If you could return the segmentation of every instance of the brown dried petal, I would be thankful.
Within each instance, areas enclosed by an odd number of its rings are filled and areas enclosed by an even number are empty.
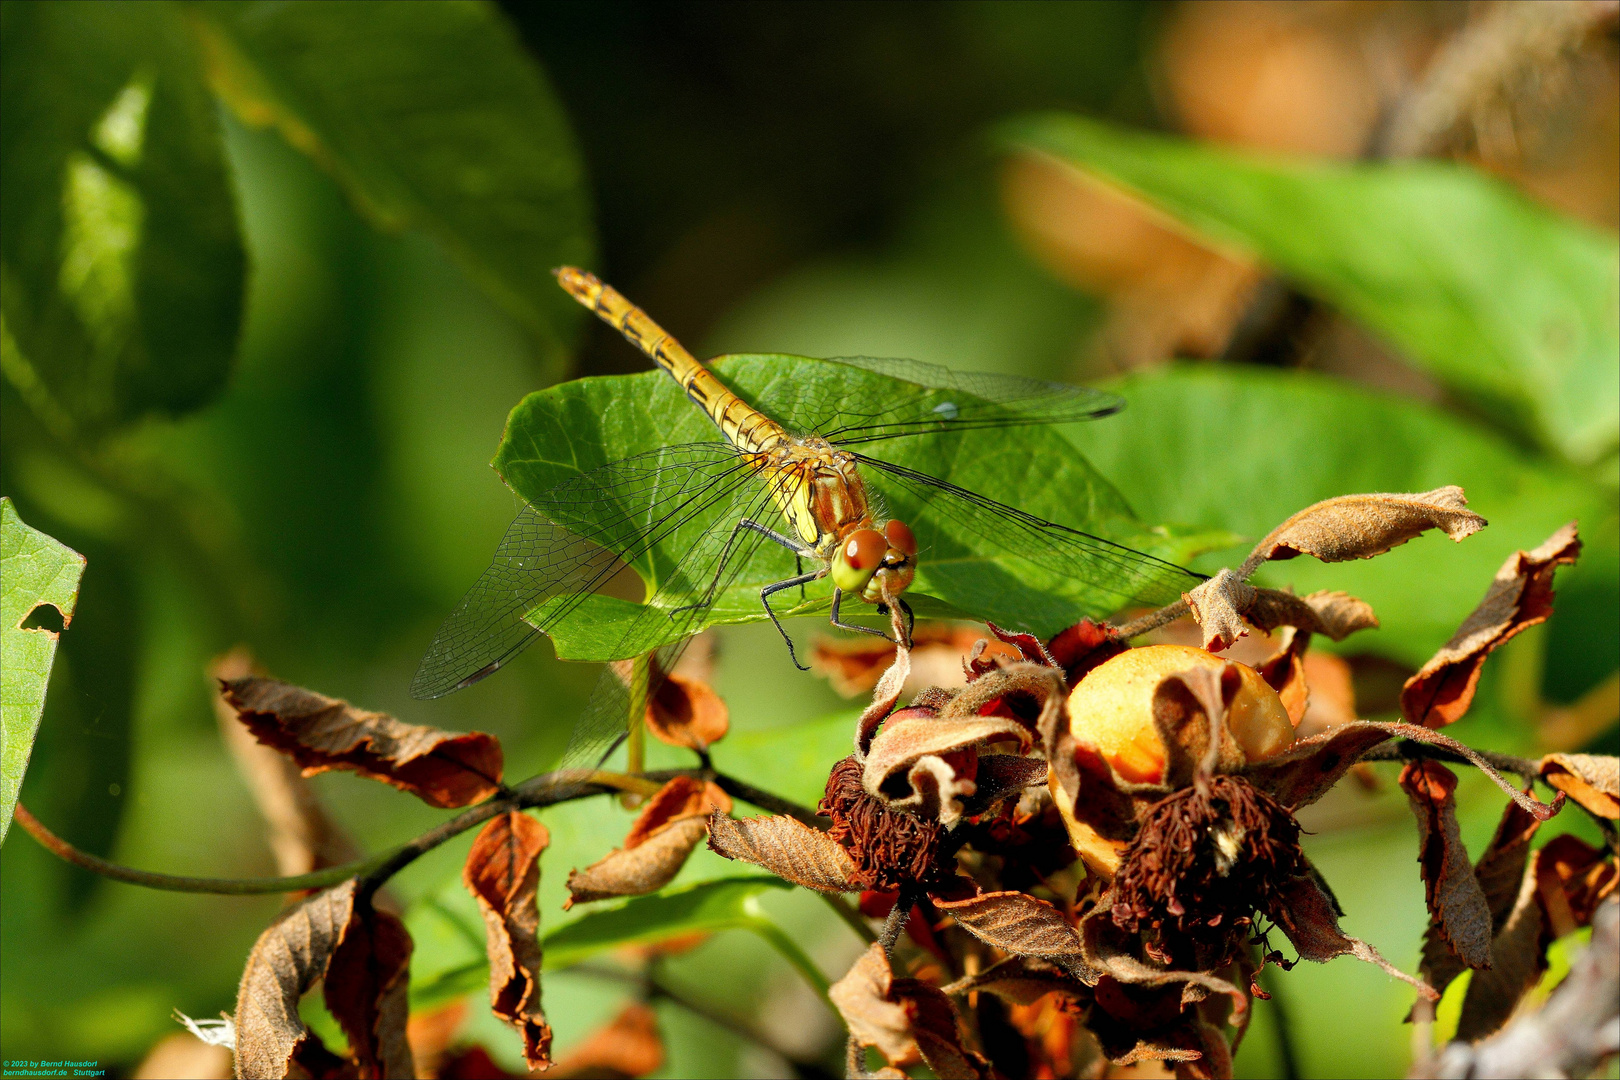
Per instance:
[[[1254,603],[1243,613],[1252,626],[1269,632],[1279,626],[1293,626],[1305,631],[1322,634],[1338,642],[1358,630],[1378,628],[1379,622],[1370,604],[1342,591],[1320,591],[1301,597],[1289,592],[1257,587]]]
[[[1072,962],[1082,955],[1080,936],[1062,912],[1046,901],[1018,891],[983,892],[969,879],[957,877],[929,893],[936,907],[980,940],[1011,954]]]
[[[645,715],[646,728],[655,737],[668,744],[702,752],[725,736],[729,729],[729,713],[725,703],[706,681],[675,672],[667,676],[648,700]]]
[[[1334,903],[1313,876],[1299,876],[1284,884],[1280,891],[1280,903],[1266,913],[1283,931],[1301,958],[1317,962],[1326,962],[1338,956],[1348,954],[1380,968],[1392,976],[1413,986],[1421,996],[1431,1001],[1438,1001],[1439,993],[1425,981],[1402,971],[1390,963],[1368,943],[1345,934],[1339,927]]]
[[[291,756],[308,776],[332,769],[350,770],[408,792],[437,807],[461,807],[488,797],[498,791],[503,765],[500,741],[485,733],[459,733],[403,723],[389,715],[357,709],[345,702],[273,679],[251,676],[221,681],[222,692],[256,739]]]
[[[366,907],[356,909],[329,963],[323,985],[324,1004],[346,1034],[360,1078],[406,1077],[415,1075],[414,1057],[407,1038],[409,966],[413,943],[403,922],[391,913]]]
[[[724,857],[758,865],[795,884],[826,893],[859,891],[857,869],[848,852],[826,834],[811,828],[791,817],[780,816],[733,819],[717,812],[709,819],[709,848]]]
[[[1203,633],[1202,647],[1208,651],[1223,651],[1249,632],[1241,616],[1256,602],[1257,590],[1229,569],[1223,568],[1213,577],[1183,595],[1192,616],[1199,624]]]
[[[954,1007],[941,991],[912,979],[894,979],[882,946],[874,943],[829,991],[829,996],[859,1045],[876,1047],[891,1064],[904,1068],[925,1061],[940,1078],[973,1078],[990,1075],[982,1060],[963,1047]]]
[[[539,856],[549,844],[549,833],[540,822],[516,810],[492,819],[476,837],[464,867],[463,882],[479,904],[485,922],[490,974],[491,1012],[519,1030],[528,1066],[535,1069],[547,1067],[552,1033],[542,1011],[541,994],[542,957],[537,900],[540,873]]]
[[[1417,819],[1420,864],[1432,925],[1448,942],[1466,966],[1477,969],[1491,966],[1492,921],[1489,905],[1471,864],[1459,832],[1454,795],[1457,782],[1454,774],[1438,761],[1417,761],[1406,764],[1399,779]]]
[[[1620,818],[1620,757],[1610,755],[1568,754],[1561,753],[1544,756],[1540,764],[1540,774],[1543,780],[1556,789],[1562,791],[1592,814],[1612,820]]]
[[[1307,553],[1325,562],[1374,557],[1410,540],[1431,528],[1441,528],[1453,541],[1460,541],[1487,525],[1485,519],[1467,509],[1462,487],[1449,486],[1418,494],[1370,494],[1341,496],[1314,504],[1288,518],[1254,548],[1238,575],[1245,579],[1264,561],[1286,559]]]
[[[353,912],[356,881],[352,879],[288,908],[261,934],[250,953],[241,980],[234,1019],[238,1075],[260,1077],[286,1077],[297,1052],[314,1038],[298,1015],[298,1002],[323,977]]]
[[[1402,713],[1408,721],[1435,728],[1442,727],[1464,716],[1472,700],[1485,658],[1489,653],[1525,629],[1546,620],[1552,611],[1552,579],[1558,565],[1573,564],[1581,549],[1575,523],[1568,524],[1531,552],[1520,551],[1509,557],[1497,573],[1480,605],[1466,618],[1454,636],[1404,686],[1401,697]]]
[[[571,1077],[584,1078],[592,1077],[637,1078],[657,1071],[664,1062],[665,1052],[654,1011],[640,1002],[628,1005],[608,1024],[598,1029],[558,1060],[555,1066],[544,1073],[548,1080],[567,1080]]]

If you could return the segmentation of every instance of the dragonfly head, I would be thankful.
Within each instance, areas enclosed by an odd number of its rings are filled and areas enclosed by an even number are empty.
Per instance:
[[[915,572],[917,545],[911,530],[902,522],[890,520],[881,532],[871,528],[856,529],[845,538],[833,560],[831,575],[836,586],[845,592],[860,595],[866,602],[881,602],[885,590],[891,595],[898,595],[911,584]]]

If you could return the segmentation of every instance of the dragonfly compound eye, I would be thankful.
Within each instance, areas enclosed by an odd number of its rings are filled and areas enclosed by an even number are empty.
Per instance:
[[[897,520],[890,520],[884,527],[884,534],[889,548],[900,553],[907,560],[914,558],[918,550],[916,541],[912,530],[905,524]]]
[[[831,573],[835,584],[845,592],[861,593],[880,566],[888,547],[888,542],[884,535],[872,529],[860,529],[850,534],[840,548],[833,562]]]

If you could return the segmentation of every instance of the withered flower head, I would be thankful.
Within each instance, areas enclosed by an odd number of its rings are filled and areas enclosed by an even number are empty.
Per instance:
[[[862,887],[883,892],[898,889],[902,883],[931,881],[942,874],[938,861],[941,840],[946,830],[941,823],[889,808],[884,800],[868,793],[863,784],[863,765],[852,756],[835,763],[828,778],[824,796],[817,808],[819,813],[833,820],[828,835],[846,848],[857,868]]]

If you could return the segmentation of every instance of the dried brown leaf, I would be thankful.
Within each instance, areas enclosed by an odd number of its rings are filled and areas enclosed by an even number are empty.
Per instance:
[[[1509,557],[1497,573],[1480,605],[1466,618],[1454,636],[1405,685],[1400,698],[1406,720],[1434,728],[1443,727],[1464,715],[1471,703],[1486,656],[1521,631],[1546,620],[1552,611],[1552,582],[1556,567],[1574,563],[1581,548],[1575,524],[1570,522],[1533,551],[1520,551]]]
[[[500,741],[484,733],[458,733],[404,723],[386,714],[359,710],[342,701],[273,679],[251,676],[221,681],[222,691],[242,721],[259,741],[293,757],[307,776],[334,769],[350,770],[408,792],[437,807],[461,807],[488,797],[498,791],[503,765]]]
[[[1109,991],[1104,978],[1142,988],[1181,987],[1181,992],[1170,1016],[1162,1018],[1161,1024],[1179,1014],[1182,1007],[1211,994],[1225,995],[1231,1002],[1231,1023],[1238,1027],[1247,1023],[1248,995],[1235,984],[1210,972],[1178,969],[1148,963],[1134,953],[1142,941],[1137,935],[1120,930],[1113,921],[1111,910],[1100,906],[1081,920],[1079,931],[1085,964],[1092,969],[1100,1004]],[[1125,1010],[1113,1009],[1116,1014]]]
[[[930,898],[940,911],[951,916],[959,925],[984,942],[1011,954],[1072,962],[1083,954],[1079,934],[1064,915],[1050,903],[1022,892],[1012,891],[981,892],[969,879],[958,877],[930,893]]]
[[[724,857],[758,865],[795,884],[826,893],[860,891],[857,868],[846,850],[826,834],[811,828],[791,817],[779,816],[732,819],[716,811],[709,820],[709,847]]]
[[[908,709],[889,718],[871,744],[863,769],[863,786],[870,795],[884,800],[892,809],[909,812],[950,825],[964,815],[963,799],[973,796],[978,787],[971,775],[963,775],[953,755],[993,744],[1012,744],[1020,751],[1030,748],[1034,740],[1032,731],[1016,719],[998,716],[911,715]]]
[[[323,977],[352,915],[357,881],[351,880],[310,897],[285,911],[261,934],[250,953],[240,983],[235,1017],[237,1069],[240,1076],[286,1078],[297,1053],[314,1039],[298,1015],[298,1002]]]
[[[213,695],[221,736],[268,827],[268,839],[280,875],[295,876],[361,859],[363,852],[327,811],[299,766],[278,750],[259,742],[239,720],[236,712],[222,694]],[[215,680],[233,680],[254,674],[254,663],[245,649],[239,648],[215,660],[208,671]]]
[[[729,814],[733,806],[731,798],[715,783],[688,776],[678,776],[668,782],[647,801],[627,834],[624,844],[626,849],[637,847],[668,826],[684,818],[696,817],[707,818],[715,809]]]
[[[1228,773],[1240,771],[1247,761],[1225,721],[1229,706],[1241,684],[1238,667],[1227,663],[1220,671],[1200,666],[1166,676],[1156,687],[1152,701],[1155,728],[1165,749],[1163,784],[1178,790],[1191,784],[1196,773]]]
[[[856,758],[864,759],[875,733],[894,708],[910,674],[911,667],[909,647],[896,647],[894,659],[874,686],[872,700],[857,719],[854,742]]]
[[[654,736],[667,744],[702,751],[721,739],[729,731],[729,712],[725,703],[706,681],[674,672],[665,678],[648,700],[645,716],[646,729]]]
[[[1039,958],[1014,955],[977,974],[962,978],[942,989],[949,995],[958,996],[979,992],[990,993],[1012,1005],[1028,1006],[1053,993],[1080,1002],[1088,1002],[1092,993],[1087,986],[1055,965]]]
[[[1297,730],[1308,708],[1311,688],[1306,677],[1305,657],[1311,637],[1310,633],[1289,625],[1277,639],[1279,647],[1277,651],[1257,665],[1255,669],[1270,687],[1276,690],[1292,723]]]
[[[1304,631],[1322,634],[1335,641],[1339,641],[1360,630],[1377,628],[1379,623],[1370,605],[1363,600],[1340,591],[1320,591],[1301,597],[1290,592],[1257,587],[1254,603],[1242,613],[1252,625],[1260,630],[1269,631],[1281,626],[1292,626]]]
[[[463,883],[478,902],[485,921],[492,1012],[520,1032],[526,1061],[532,1070],[548,1066],[552,1033],[542,1009],[540,922],[537,901],[540,873],[539,856],[549,844],[549,834],[544,825],[520,811],[512,811],[490,820],[476,837],[464,866]]]
[[[567,880],[569,896],[564,905],[564,911],[576,904],[620,897],[644,895],[656,891],[674,879],[707,832],[707,819],[700,817],[687,817],[669,825],[633,848],[617,849],[585,869],[572,871]]]
[[[1296,730],[1298,738],[1308,738],[1357,720],[1358,712],[1352,668],[1342,657],[1313,649],[1303,656],[1304,677],[1308,692],[1304,716]]]
[[[1545,756],[1540,763],[1540,774],[1543,780],[1556,789],[1562,791],[1592,814],[1612,820],[1620,819],[1620,756],[1558,753]]]
[[[829,991],[829,997],[845,1021],[853,1038],[862,1046],[876,1047],[892,1065],[903,1068],[924,1062],[941,1078],[974,1078],[990,1075],[987,1063],[963,1046],[957,1015],[948,998],[938,989],[912,979],[895,979],[881,944],[873,944]]]
[[[1492,943],[1493,964],[1488,970],[1476,971],[1469,982],[1455,1038],[1471,1042],[1489,1035],[1505,1023],[1524,994],[1533,987],[1546,967],[1543,913],[1537,899],[1536,863],[1540,853],[1535,851],[1530,856],[1512,907]]]
[[[1410,540],[1431,528],[1441,528],[1453,541],[1460,541],[1487,525],[1485,519],[1467,509],[1462,487],[1448,486],[1424,493],[1347,495],[1325,500],[1299,511],[1277,527],[1254,548],[1238,575],[1245,580],[1264,561],[1288,559],[1305,553],[1326,562],[1374,557]]]
[[[360,1078],[407,1077],[415,1075],[414,1057],[407,1038],[409,966],[413,943],[403,921],[395,914],[358,905],[329,963],[323,985],[324,1003],[345,1033]]]
[[[1454,773],[1436,761],[1409,762],[1401,772],[1400,785],[1406,792],[1418,825],[1419,859],[1432,924],[1448,942],[1466,966],[1477,969],[1491,966],[1491,939],[1493,935],[1491,911],[1460,836],[1454,794],[1457,782]]]
[[[665,1052],[654,1011],[645,1004],[634,1003],[627,1006],[608,1024],[598,1029],[558,1060],[555,1066],[544,1073],[547,1080],[569,1080],[573,1078],[638,1078],[657,1071],[664,1062]]]
[[[1213,577],[1183,595],[1192,616],[1201,627],[1203,636],[1202,647],[1208,651],[1224,651],[1249,632],[1241,616],[1255,604],[1258,590],[1229,569],[1223,568]]]
[[[1620,889],[1620,869],[1605,851],[1593,847],[1570,833],[1556,836],[1537,852],[1538,859],[1536,869],[1539,895],[1553,936],[1561,937],[1590,924],[1597,906]]]

